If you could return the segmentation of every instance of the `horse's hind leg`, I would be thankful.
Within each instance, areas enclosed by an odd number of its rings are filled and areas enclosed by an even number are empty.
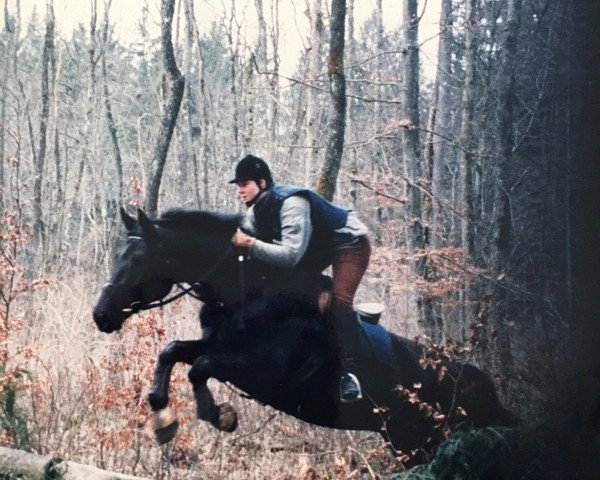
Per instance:
[[[178,423],[174,416],[168,407],[168,394],[170,378],[173,366],[178,362],[184,362],[191,365],[198,356],[204,353],[206,349],[204,340],[197,340],[195,341],[174,341],[168,344],[159,354],[157,366],[155,370],[152,386],[148,395],[148,400],[153,412],[154,431],[158,442],[162,444],[171,440],[176,434],[178,427]]]
[[[193,386],[197,407],[197,412],[198,418],[209,422],[221,431],[233,432],[237,427],[238,421],[237,414],[231,405],[227,402],[216,406],[213,396],[207,386],[207,382],[210,377],[224,381],[231,369],[239,370],[245,362],[238,356],[232,358],[228,357],[203,356],[196,360],[189,373],[189,378]]]

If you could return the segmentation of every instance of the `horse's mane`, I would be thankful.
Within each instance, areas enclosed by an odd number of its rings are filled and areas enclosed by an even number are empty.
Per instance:
[[[196,230],[201,229],[209,229],[212,231],[218,231],[223,230],[228,231],[235,230],[240,224],[243,217],[239,214],[214,212],[210,211],[176,208],[165,210],[155,221],[159,226]]]

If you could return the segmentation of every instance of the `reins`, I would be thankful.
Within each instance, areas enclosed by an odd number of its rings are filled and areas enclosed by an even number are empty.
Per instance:
[[[159,307],[162,307],[188,294],[195,298],[199,300],[199,297],[194,293],[192,293],[199,284],[197,281],[186,288],[179,283],[176,285],[182,290],[172,296],[172,297],[155,301],[148,304],[137,306],[137,304],[142,302],[134,302],[131,306],[131,311],[134,313],[138,313],[139,311],[143,311]]]
[[[180,283],[176,284],[181,290],[172,296],[166,299],[157,300],[149,303],[142,303],[142,301],[137,301],[132,303],[129,308],[122,309],[125,312],[130,312],[134,314],[143,311],[164,306],[171,303],[188,294],[194,298],[201,301],[201,297],[195,293],[195,289],[208,279],[222,262],[229,256],[233,249],[233,245],[230,245],[223,254],[208,271],[202,280],[189,284],[190,286],[186,288]],[[243,255],[238,256],[238,262],[240,266],[241,305],[243,310],[243,299],[245,291],[244,282]],[[103,285],[103,289],[114,287],[112,283],[108,282]]]

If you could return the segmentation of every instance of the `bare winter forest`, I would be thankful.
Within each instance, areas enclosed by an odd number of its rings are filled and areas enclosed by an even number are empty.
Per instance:
[[[376,433],[336,431],[308,425],[244,397],[233,387],[210,380],[216,397],[230,401],[240,412],[240,427],[232,434],[221,433],[196,418],[186,367],[176,366],[170,390],[182,428],[166,448],[155,443],[146,398],[157,354],[169,340],[199,338],[198,302],[190,298],[130,318],[122,331],[109,335],[98,332],[90,314],[125,232],[119,218],[119,206],[156,215],[170,206],[239,213],[245,209],[228,181],[238,160],[250,152],[269,161],[276,182],[310,187],[337,204],[356,210],[372,232],[373,257],[356,299],[385,303],[382,325],[401,335],[454,351],[491,375],[503,403],[531,428],[541,425],[557,433],[553,438],[573,478],[583,478],[599,459],[600,405],[595,316],[585,302],[598,296],[586,247],[595,245],[594,218],[583,212],[598,201],[591,192],[592,141],[599,136],[588,66],[598,60],[594,42],[594,12],[578,0],[138,0],[128,10],[136,25],[134,40],[120,41],[116,31],[121,20],[111,0],[85,0],[87,17],[68,23],[55,13],[54,0],[4,0],[0,41],[0,445],[84,463],[117,472],[153,479],[245,478],[384,478],[402,471],[402,464]],[[298,23],[299,50],[286,50],[292,24]],[[400,11],[397,25],[385,20]]]

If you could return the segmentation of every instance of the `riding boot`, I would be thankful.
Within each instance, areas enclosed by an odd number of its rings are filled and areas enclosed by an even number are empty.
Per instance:
[[[361,386],[356,374],[357,370],[356,359],[356,355],[358,348],[358,342],[360,331],[357,314],[353,312],[334,316],[334,325],[340,353],[340,360],[341,374],[339,387],[340,399],[341,403],[351,403],[362,399],[362,391]]]

